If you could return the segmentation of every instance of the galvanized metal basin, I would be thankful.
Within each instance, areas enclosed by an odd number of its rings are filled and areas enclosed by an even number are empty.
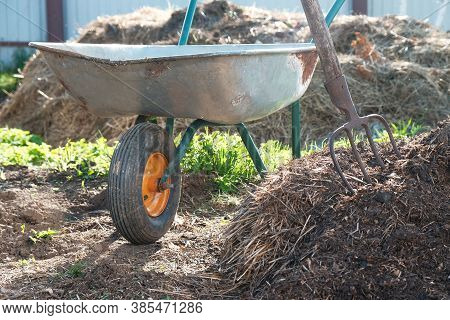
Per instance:
[[[238,45],[204,45],[170,46],[140,45],[53,43],[33,43],[29,45],[42,51],[50,67],[69,92],[83,103],[89,111],[99,116],[106,117],[137,115],[150,115],[168,117],[202,119],[221,124],[235,124],[259,119],[287,106],[301,97],[309,85],[318,59],[314,44]]]

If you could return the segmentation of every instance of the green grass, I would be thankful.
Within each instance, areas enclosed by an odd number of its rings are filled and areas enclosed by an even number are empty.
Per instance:
[[[427,130],[428,128],[421,124],[415,122],[411,119],[407,120],[402,120],[392,123],[391,124],[392,132],[395,139],[401,139],[410,138],[415,136]],[[302,156],[307,155],[327,147],[327,139],[320,141],[315,141],[307,145],[305,149],[301,151]],[[375,128],[377,129],[373,130],[374,141],[378,143],[384,143],[389,142],[389,136],[386,130],[379,128]],[[349,140],[341,137],[341,138],[335,141],[335,147],[336,149],[345,147],[346,149],[351,147]],[[367,141],[367,139],[364,135],[360,134],[355,134],[355,142]]]
[[[86,180],[107,175],[114,146],[108,146],[106,139],[101,138],[94,142],[88,142],[84,139],[74,142],[69,142],[60,148],[53,148],[45,143],[39,136],[17,129],[0,128],[0,178],[5,179],[1,166],[16,165],[31,167],[36,166],[60,172],[68,172],[72,176],[79,177]],[[241,184],[257,180],[258,176],[253,164],[240,138],[237,134],[215,131],[204,131],[195,136],[181,164],[184,173],[204,173],[212,176],[219,192],[232,193],[237,190]],[[272,140],[262,144],[259,149],[263,160],[270,172],[292,159],[290,147],[277,141]],[[411,137],[425,130],[425,127],[410,120],[397,122],[392,125],[394,135],[397,139]],[[302,152],[303,156],[317,151],[326,146],[326,140],[309,144]],[[389,140],[386,132],[381,130],[374,130],[377,142],[384,142]],[[336,147],[349,147],[349,142],[344,139],[336,141]],[[357,136],[356,141],[362,140],[363,136]],[[180,142],[180,136],[177,136],[176,142]]]
[[[195,136],[181,164],[183,171],[195,173],[202,173],[213,175],[218,188],[222,192],[232,192],[237,190],[240,184],[257,179],[257,173],[244,145],[237,134],[232,134],[216,131],[210,133],[207,131],[199,133]],[[269,171],[272,171],[281,165],[289,161],[291,157],[291,152],[289,147],[284,145],[277,141],[272,140],[262,144],[260,147],[260,154]],[[181,138],[177,136],[177,141]]]
[[[80,277],[84,275],[87,264],[83,261],[78,261],[69,267],[64,274],[68,277],[75,278],[76,278]]]

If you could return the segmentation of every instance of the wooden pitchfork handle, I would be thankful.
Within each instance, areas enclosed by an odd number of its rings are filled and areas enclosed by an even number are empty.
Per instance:
[[[320,6],[317,0],[301,0],[310,29],[312,35],[319,55],[325,78],[325,86],[334,105],[347,116],[348,121],[360,118],[357,112],[348,89],[347,83],[342,71],[334,45],[329,30],[327,26]]]
[[[312,35],[316,45],[316,48],[320,57],[322,67],[325,74],[326,82],[329,82],[343,75],[343,74],[332,39],[319,4],[317,0],[301,0],[310,29]]]

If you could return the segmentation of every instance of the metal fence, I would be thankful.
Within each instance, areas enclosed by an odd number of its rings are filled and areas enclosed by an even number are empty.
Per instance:
[[[2,45],[0,48],[0,69],[2,64],[9,64],[14,59],[14,55],[18,47],[22,47],[30,40],[47,40],[46,25],[46,11],[45,0],[0,0],[0,42]]]
[[[422,20],[426,21],[444,30],[450,30],[450,5],[448,0],[372,0],[368,0],[368,15],[375,16],[381,16],[389,14],[407,15]]]

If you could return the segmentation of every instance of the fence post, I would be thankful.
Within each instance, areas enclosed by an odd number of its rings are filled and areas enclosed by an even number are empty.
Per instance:
[[[46,0],[46,6],[47,28],[47,40],[50,42],[64,42],[64,33],[63,0]]]
[[[355,15],[367,15],[368,13],[368,0],[352,0],[352,14]]]

